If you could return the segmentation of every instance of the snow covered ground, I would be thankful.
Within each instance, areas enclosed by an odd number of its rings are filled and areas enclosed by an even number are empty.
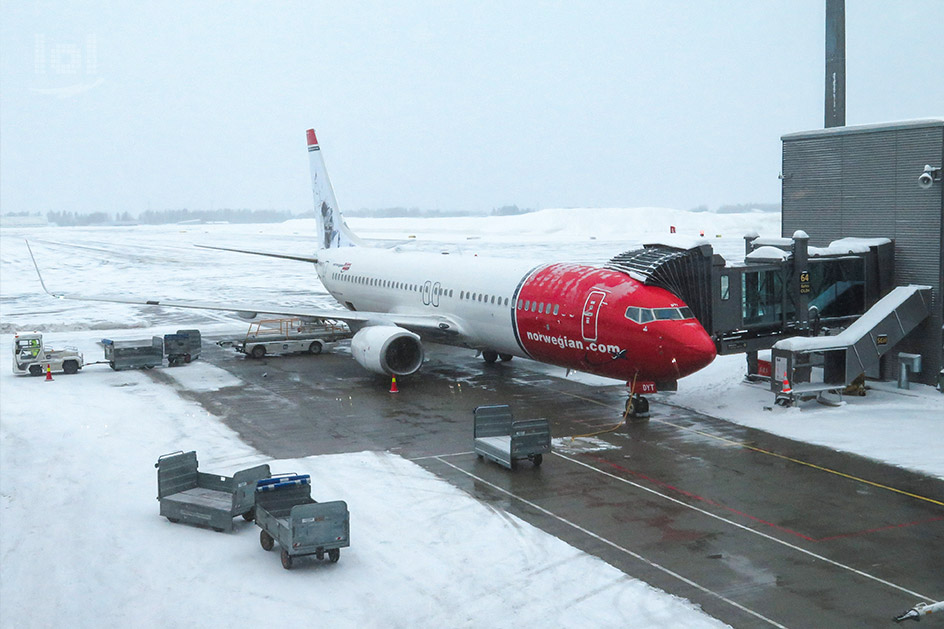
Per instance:
[[[3,393],[0,469],[0,623],[3,627],[284,626],[306,622],[342,627],[416,627],[495,626],[541,617],[543,626],[723,627],[684,600],[662,593],[510,515],[496,512],[415,464],[389,453],[371,452],[274,461],[264,459],[197,404],[183,400],[139,371],[115,372],[100,366],[96,372],[53,381],[0,374]],[[351,512],[352,542],[337,564],[305,563],[286,573],[276,552],[261,550],[256,525],[237,519],[232,535],[171,523],[157,515],[155,462],[158,455],[182,448],[197,450],[202,470],[227,474],[267,461],[275,472],[311,473],[316,500],[345,499]],[[204,390],[240,384],[227,371],[196,362],[186,368],[197,367],[194,387]],[[92,332],[84,332],[86,346],[94,344]]]
[[[364,453],[272,462],[274,470],[312,473],[315,498],[348,500],[352,514],[352,546],[337,564],[284,572],[275,553],[262,552],[254,525],[242,523],[231,536],[173,524],[157,517],[154,462],[159,454],[182,448],[196,449],[203,469],[227,474],[264,460],[201,408],[138,372],[113,372],[102,366],[77,377],[57,377],[53,384],[0,371],[0,626],[123,626],[131,623],[216,626],[245,622],[268,625],[300,618],[329,621],[336,626],[477,626],[539,619],[549,626],[715,626],[719,624],[685,602],[655,590],[511,516],[493,511],[409,462],[387,453]],[[100,356],[99,338],[140,338],[181,327],[198,327],[206,334],[245,332],[246,324],[227,315],[54,300],[42,293],[22,238],[29,237],[49,288],[87,294],[105,293],[224,302],[325,306],[334,305],[306,264],[193,248],[195,243],[301,254],[312,253],[313,221],[297,220],[278,225],[226,225],[8,229],[0,231],[0,330],[3,352],[11,356],[11,332],[21,329],[43,329],[50,345],[77,344],[92,361]],[[673,225],[682,239],[704,236],[728,261],[741,259],[745,231],[779,237],[779,214],[759,213],[720,215],[641,207],[627,210],[553,210],[502,218],[352,219],[348,222],[358,234],[428,250],[450,248],[481,253],[600,263],[643,242],[666,240]],[[944,435],[944,395],[920,384],[905,392],[883,384],[835,409],[810,403],[794,409],[771,408],[772,396],[765,388],[743,383],[744,357],[724,357],[680,383],[680,391],[664,400],[764,430],[882,460],[944,478],[944,452],[922,446]],[[232,375],[199,362],[187,367],[186,387],[206,391],[240,384]],[[525,362],[526,366],[564,378],[563,370]],[[570,378],[622,386],[596,377],[571,374]]]

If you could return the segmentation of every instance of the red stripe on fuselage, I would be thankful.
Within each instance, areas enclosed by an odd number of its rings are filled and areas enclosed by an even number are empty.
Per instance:
[[[515,316],[516,333],[524,350],[536,360],[623,380],[644,379],[660,381],[674,380],[694,372],[710,363],[715,354],[714,343],[695,319],[655,321],[644,324],[635,323],[624,316],[628,307],[657,308],[686,306],[679,298],[662,288],[647,286],[624,273],[607,269],[568,264],[554,264],[539,269],[526,279],[519,291]]]

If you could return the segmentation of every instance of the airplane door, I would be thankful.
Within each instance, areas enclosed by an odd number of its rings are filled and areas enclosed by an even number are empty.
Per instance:
[[[431,298],[431,302],[434,307],[439,307],[439,296],[441,293],[441,283],[437,282],[432,286]]]
[[[431,281],[426,281],[423,286],[422,295],[422,300],[424,305],[431,305]]]
[[[598,335],[597,331],[599,312],[604,302],[606,295],[605,291],[594,290],[589,293],[584,306],[582,316],[581,327],[583,339],[587,341],[595,341]]]

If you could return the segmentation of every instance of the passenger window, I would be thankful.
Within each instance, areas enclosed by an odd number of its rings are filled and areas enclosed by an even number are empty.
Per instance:
[[[557,304],[555,304],[553,310],[553,315],[558,315],[559,309],[559,305]]]
[[[495,305],[495,296],[492,296],[491,299],[491,304]]]
[[[521,310],[523,305],[521,300],[517,300],[516,306],[517,310]]]
[[[524,310],[527,311],[530,309],[530,302],[529,300],[525,300],[524,303]]]
[[[543,314],[544,310],[544,304],[542,303],[540,303],[538,309],[539,314]]]

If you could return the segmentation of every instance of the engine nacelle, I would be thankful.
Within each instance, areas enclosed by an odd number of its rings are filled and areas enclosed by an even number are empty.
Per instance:
[[[417,334],[393,325],[365,326],[355,334],[351,341],[351,351],[355,360],[366,369],[375,373],[399,376],[409,375],[419,370],[423,361],[424,353],[420,338]]]

